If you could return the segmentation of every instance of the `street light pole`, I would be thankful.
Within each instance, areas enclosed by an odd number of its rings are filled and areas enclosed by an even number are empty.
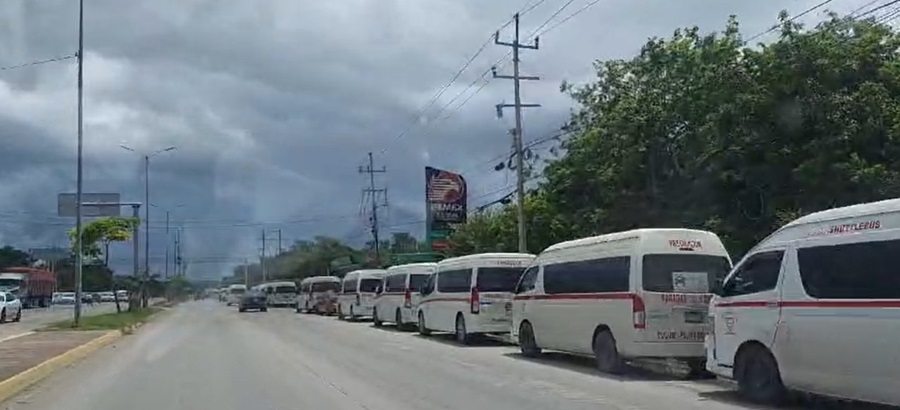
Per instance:
[[[75,241],[76,247],[75,289],[76,297],[73,322],[75,327],[79,326],[81,314],[82,300],[83,255],[82,242],[82,202],[83,180],[83,62],[84,58],[83,25],[83,11],[84,1],[79,0],[78,47],[77,56],[78,60],[77,77],[77,154],[76,199],[76,237]]]
[[[165,264],[164,275],[167,280],[169,276],[169,229],[170,211],[166,209],[166,226],[165,230],[166,234],[165,260]]]
[[[142,302],[141,303],[142,308],[146,308],[148,304],[147,286],[146,285],[150,276],[149,272],[150,268],[149,261],[149,243],[150,219],[149,214],[150,206],[145,206],[145,233],[144,270],[144,274],[142,282],[141,291]],[[145,155],[145,203],[150,204],[149,197],[149,163],[150,155]]]
[[[167,148],[158,150],[150,154],[143,155],[144,160],[145,182],[145,201],[147,205],[145,209],[145,223],[144,221],[145,237],[144,274],[142,279],[140,288],[141,302],[141,307],[147,307],[148,303],[146,284],[150,276],[149,272],[150,268],[149,259],[149,226],[150,222],[149,211],[150,206],[149,197],[149,170],[150,158],[161,153],[178,149],[173,146]],[[136,152],[133,148],[120,144],[120,147],[129,151]]]

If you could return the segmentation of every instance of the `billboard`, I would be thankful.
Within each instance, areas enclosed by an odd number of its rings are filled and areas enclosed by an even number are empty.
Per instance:
[[[426,239],[432,251],[446,251],[449,247],[449,237],[455,231],[457,226],[466,222],[467,212],[467,187],[465,179],[459,174],[431,167],[426,167]]]
[[[89,203],[106,203],[115,205],[92,206],[82,205],[82,217],[115,217],[120,216],[120,194],[116,193],[81,193],[82,204]],[[76,193],[60,193],[58,196],[58,215],[62,217],[76,217]]]

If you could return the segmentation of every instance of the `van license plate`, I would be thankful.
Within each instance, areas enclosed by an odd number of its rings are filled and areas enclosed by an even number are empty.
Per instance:
[[[685,323],[692,323],[701,324],[706,322],[705,316],[704,312],[694,311],[688,311],[684,313],[684,317]]]

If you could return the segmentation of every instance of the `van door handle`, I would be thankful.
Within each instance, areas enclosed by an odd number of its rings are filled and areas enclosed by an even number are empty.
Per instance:
[[[770,301],[771,302],[766,302],[766,307],[769,308],[777,308],[778,306],[778,302]]]

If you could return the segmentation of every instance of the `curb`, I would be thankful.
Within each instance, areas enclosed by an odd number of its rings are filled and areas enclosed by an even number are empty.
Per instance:
[[[34,384],[47,377],[55,371],[86,357],[100,349],[114,342],[122,337],[123,333],[120,331],[111,331],[86,343],[45,361],[5,380],[0,383],[0,402],[5,401]]]

